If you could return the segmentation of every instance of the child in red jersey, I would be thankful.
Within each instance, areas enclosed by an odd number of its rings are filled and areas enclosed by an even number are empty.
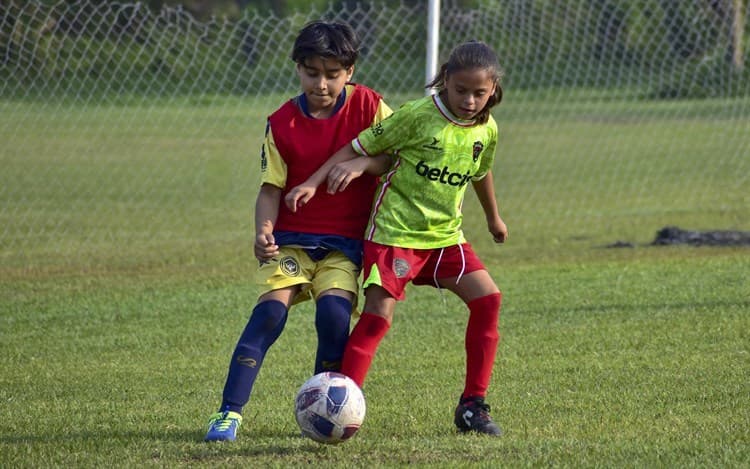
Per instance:
[[[258,278],[260,296],[232,355],[220,410],[210,418],[206,441],[234,441],[242,420],[241,412],[248,400],[267,351],[283,331],[289,309],[294,304],[312,297],[316,302],[315,322],[318,338],[314,372],[339,371],[350,326],[350,315],[356,301],[362,257],[362,238],[377,181],[375,175],[383,173],[391,161],[385,156],[374,158],[365,176],[358,179],[344,192],[327,194],[292,212],[281,201],[288,190],[304,181],[338,149],[347,144],[361,131],[385,118],[392,112],[378,94],[365,86],[350,83],[359,50],[359,40],[351,27],[342,23],[317,21],[304,26],[296,39],[292,54],[303,93],[283,105],[269,117],[261,157],[262,183],[256,202],[254,255],[259,261]]]
[[[454,422],[459,430],[498,436],[502,431],[491,419],[485,399],[493,368],[499,337],[498,328],[501,292],[462,233],[462,208],[466,187],[471,184],[483,208],[489,231],[496,243],[504,243],[508,236],[507,227],[498,212],[492,173],[498,130],[490,110],[502,100],[501,71],[495,52],[484,43],[474,41],[457,46],[429,87],[438,89],[438,94],[404,104],[386,120],[362,132],[350,144],[340,150],[306,182],[290,191],[285,201],[292,208],[313,200],[317,187],[327,179],[328,193],[344,189],[362,173],[369,163],[365,157],[386,151],[395,153],[393,165],[381,178],[365,235],[364,270],[365,306],[346,346],[341,371],[362,386],[380,342],[390,328],[396,303],[404,299],[406,284],[430,285],[452,291],[466,304],[469,315],[465,334],[466,374],[464,388],[454,413]]]

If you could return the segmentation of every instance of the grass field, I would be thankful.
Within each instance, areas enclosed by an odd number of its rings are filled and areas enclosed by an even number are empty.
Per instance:
[[[496,171],[497,192],[512,236],[506,246],[494,246],[488,238],[475,199],[466,202],[466,232],[504,292],[499,353],[488,401],[505,435],[498,439],[455,434],[451,415],[463,382],[463,333],[467,316],[459,301],[429,288],[411,288],[376,358],[365,388],[369,413],[357,437],[338,447],[321,446],[299,436],[292,409],[295,391],[310,374],[314,342],[311,304],[294,308],[285,332],[268,354],[236,444],[203,444],[206,420],[218,405],[231,351],[256,299],[250,245],[252,203],[258,179],[254,165],[264,113],[232,100],[219,106],[173,102],[151,107],[41,107],[27,103],[2,103],[0,133],[16,144],[1,148],[0,202],[0,466],[5,467],[292,467],[312,465],[322,467],[750,467],[750,247],[649,247],[656,230],[671,223],[691,229],[750,229],[748,140],[749,116],[722,115],[726,103],[603,103],[589,107],[573,101],[554,115],[529,100],[496,114],[502,131]],[[618,239],[634,242],[632,249],[602,248]]]

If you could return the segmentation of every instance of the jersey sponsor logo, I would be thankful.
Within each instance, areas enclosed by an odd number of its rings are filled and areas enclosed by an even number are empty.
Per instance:
[[[410,265],[405,259],[397,258],[393,262],[393,270],[397,278],[402,278],[410,271]]]
[[[268,159],[265,150],[265,145],[264,143],[261,147],[261,163],[260,168],[262,173],[266,173],[268,166]]]
[[[416,166],[416,173],[420,176],[427,178],[429,180],[452,186],[463,186],[467,184],[471,177],[471,172],[462,173],[454,172],[445,165],[442,169],[430,167],[421,159]]]
[[[436,137],[432,137],[432,141],[431,142],[427,144],[423,144],[422,147],[423,148],[440,151],[444,150],[443,149],[443,148],[439,146],[440,141]]]
[[[480,141],[475,141],[473,145],[473,161],[476,162],[483,149],[483,143]]]
[[[265,142],[261,147],[261,172],[264,173],[267,171],[268,163],[265,147]],[[265,137],[269,137],[268,136],[270,129],[270,120],[267,120],[265,131]]]
[[[298,263],[296,259],[289,256],[285,256],[279,261],[279,265],[282,272],[286,275],[292,277],[298,276],[300,272],[300,268]]]

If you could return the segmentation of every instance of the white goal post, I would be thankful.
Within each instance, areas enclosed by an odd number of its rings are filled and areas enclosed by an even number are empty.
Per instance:
[[[425,84],[430,83],[435,76],[438,70],[439,50],[440,7],[440,0],[428,0],[427,27],[426,52],[425,75]],[[427,89],[426,93],[432,93],[434,90]]]

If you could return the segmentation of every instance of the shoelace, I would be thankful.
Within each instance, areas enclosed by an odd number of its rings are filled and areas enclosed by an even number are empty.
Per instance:
[[[225,417],[226,413],[213,421],[212,425],[221,431],[228,429],[236,419],[232,418]]]
[[[482,401],[473,401],[473,405],[467,407],[473,411],[474,411],[480,421],[486,422],[491,420],[489,413],[491,409],[490,405]]]

